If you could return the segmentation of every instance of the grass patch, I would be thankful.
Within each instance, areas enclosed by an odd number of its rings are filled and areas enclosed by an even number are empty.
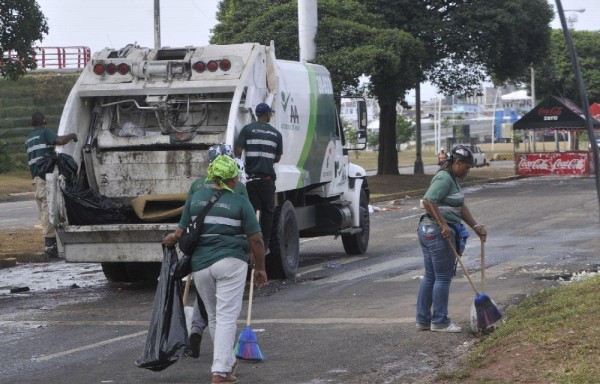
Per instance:
[[[600,305],[598,298],[600,293],[600,275],[589,279],[542,291],[526,299],[519,305],[508,310],[506,314],[507,321],[499,326],[497,330],[473,348],[460,371],[453,373],[445,372],[438,376],[438,382],[453,383],[510,383],[515,382],[548,383],[596,383],[600,374]]]
[[[4,198],[11,194],[16,193],[33,192],[34,188],[32,185],[32,181],[31,174],[29,170],[25,171],[16,171],[5,173],[0,175],[0,199]]]

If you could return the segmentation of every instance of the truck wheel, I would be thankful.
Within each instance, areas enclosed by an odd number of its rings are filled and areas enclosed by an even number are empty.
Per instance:
[[[103,262],[101,264],[103,272],[108,281],[113,282],[129,282],[129,276],[127,270],[127,263],[113,262]]]
[[[283,205],[277,209],[274,215],[273,228],[270,244],[270,252],[266,257],[266,264],[267,274],[269,278],[293,278],[297,272],[299,260],[299,233],[293,205],[290,201],[285,201]]]
[[[157,280],[160,273],[161,266],[161,262],[131,262],[126,266],[130,282],[136,282],[134,281],[144,282],[149,284],[153,284],[157,283]]]
[[[156,282],[160,273],[161,263],[155,262],[106,262],[101,263],[102,269],[108,281],[113,282],[131,282],[140,281],[147,282],[152,284]]]
[[[367,251],[370,234],[370,223],[369,210],[366,192],[362,188],[360,195],[359,219],[360,227],[362,232],[351,235],[342,235],[342,241],[345,252],[349,255],[363,254]]]

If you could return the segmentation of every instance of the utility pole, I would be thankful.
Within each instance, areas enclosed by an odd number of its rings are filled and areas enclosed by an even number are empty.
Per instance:
[[[420,85],[419,81],[415,89],[416,119],[416,157],[414,165],[414,174],[424,174],[424,168],[421,155],[421,108]]]

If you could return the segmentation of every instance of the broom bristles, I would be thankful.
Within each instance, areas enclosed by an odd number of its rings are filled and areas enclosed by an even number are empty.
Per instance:
[[[478,328],[484,330],[488,328],[496,322],[502,318],[502,313],[493,302],[489,296],[485,294],[479,294],[475,299],[475,306],[477,313]]]
[[[263,361],[264,357],[258,345],[257,337],[253,330],[248,325],[240,334],[237,342],[234,349],[234,352],[237,358],[244,360],[255,361]]]

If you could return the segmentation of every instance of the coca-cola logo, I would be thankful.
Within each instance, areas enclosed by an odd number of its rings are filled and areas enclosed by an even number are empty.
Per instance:
[[[549,159],[540,159],[530,160],[526,158],[522,158],[519,162],[518,167],[520,168],[518,169],[529,170],[549,170],[551,169],[551,165]]]
[[[543,116],[560,116],[562,113],[562,109],[564,109],[560,106],[554,106],[556,107],[548,108],[544,108],[540,107],[538,111],[538,115]]]
[[[521,171],[525,174],[584,174],[587,170],[587,159],[584,157],[573,158],[568,156],[552,155],[546,157],[533,158],[524,156],[519,158],[517,166],[519,171]]]
[[[559,158],[552,164],[551,171],[558,170],[585,170],[585,159],[576,159],[564,160]]]

